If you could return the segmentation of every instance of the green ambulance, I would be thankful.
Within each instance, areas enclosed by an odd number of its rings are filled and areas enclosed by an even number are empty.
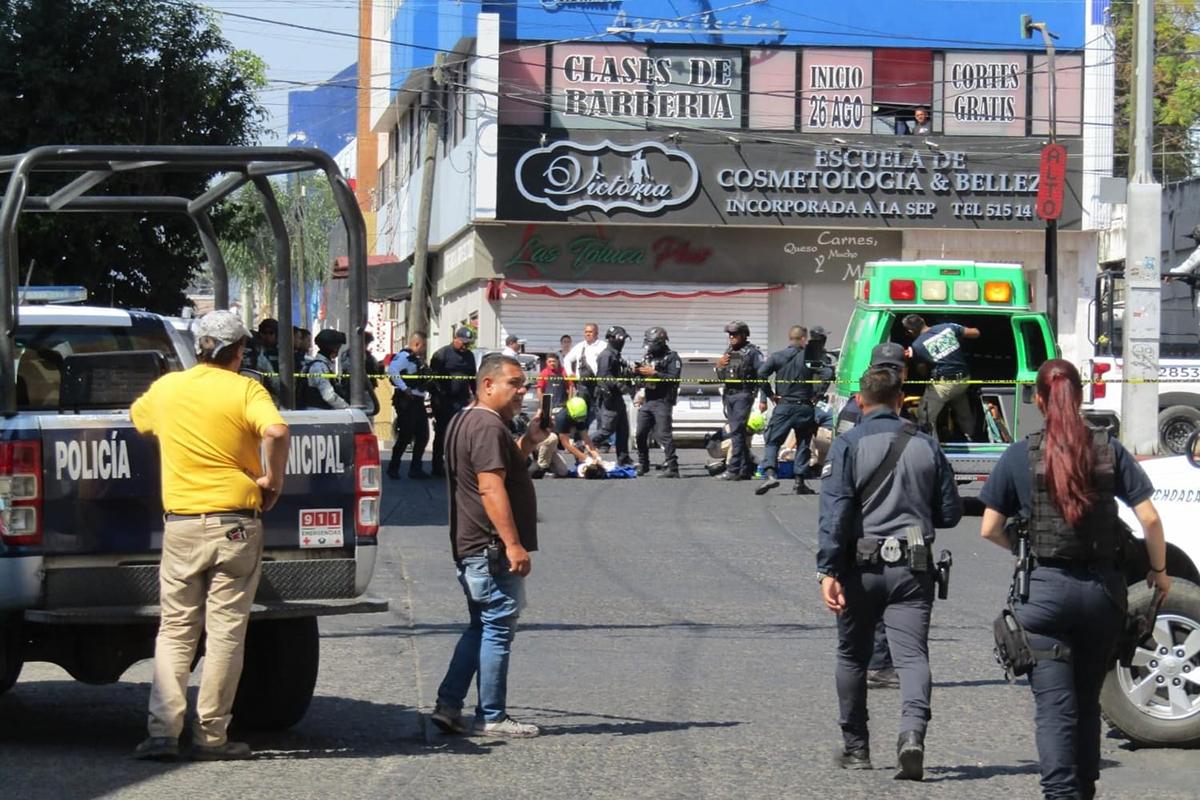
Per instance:
[[[868,369],[872,348],[889,340],[908,347],[912,341],[900,323],[907,314],[920,314],[929,326],[950,322],[981,330],[980,338],[964,340],[972,381],[970,395],[976,425],[973,431],[954,430],[952,416],[947,408],[938,422],[939,438],[964,491],[979,490],[1007,445],[1042,427],[1042,419],[1033,401],[1033,384],[1040,364],[1059,354],[1046,316],[1032,309],[1029,287],[1020,264],[946,260],[869,262],[854,287],[855,306],[839,355],[833,401],[835,415],[858,389],[859,377]],[[926,385],[927,375],[919,362],[910,359],[905,395],[914,412]]]

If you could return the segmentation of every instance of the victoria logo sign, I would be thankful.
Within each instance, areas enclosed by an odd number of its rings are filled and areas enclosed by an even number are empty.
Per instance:
[[[699,184],[699,169],[690,155],[657,142],[621,145],[607,141],[591,144],[560,141],[526,152],[518,162],[515,170],[518,191],[528,200],[562,212],[591,209],[606,213],[622,210],[643,214],[655,214],[663,210],[684,205],[695,195]]]

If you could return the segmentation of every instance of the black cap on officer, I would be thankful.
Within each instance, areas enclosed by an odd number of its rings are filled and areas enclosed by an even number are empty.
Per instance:
[[[616,351],[621,352],[625,343],[629,337],[627,331],[621,326],[617,325],[613,325],[606,331],[605,338]]]
[[[750,330],[747,322],[736,320],[726,325],[724,329],[726,333],[731,334],[742,335],[748,337],[750,334]]]
[[[823,342],[827,340],[828,336],[827,331],[823,326],[817,325],[812,328],[809,333],[809,341],[819,341]]]

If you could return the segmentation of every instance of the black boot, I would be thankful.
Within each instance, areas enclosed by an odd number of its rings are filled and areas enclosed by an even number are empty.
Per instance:
[[[659,478],[676,479],[681,477],[678,468],[677,462],[667,462],[664,466],[661,472],[656,476]]]
[[[897,762],[899,770],[895,777],[901,780],[921,781],[923,777],[923,758],[924,752],[923,741],[924,737],[922,733],[914,731],[910,731],[901,734],[898,739],[897,750]]]
[[[836,766],[843,769],[852,770],[868,770],[872,769],[869,748],[864,747],[856,750],[846,750],[843,748],[839,750],[835,757]]]
[[[798,495],[813,495],[818,494],[813,489],[809,488],[803,478],[795,481],[794,493]]]
[[[755,490],[755,494],[760,496],[765,494],[769,491],[779,486],[779,482],[776,476],[776,471],[770,467],[764,470],[762,479],[759,485]]]
[[[635,472],[638,477],[644,476],[646,474],[650,471],[650,466],[647,462],[642,462],[637,465]]]

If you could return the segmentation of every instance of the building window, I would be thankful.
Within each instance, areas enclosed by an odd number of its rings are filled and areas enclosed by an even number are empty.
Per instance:
[[[875,50],[873,60],[874,100],[872,133],[879,134],[914,135],[931,135],[935,130],[931,113],[934,93],[933,80],[933,55],[931,50],[882,48]]]

